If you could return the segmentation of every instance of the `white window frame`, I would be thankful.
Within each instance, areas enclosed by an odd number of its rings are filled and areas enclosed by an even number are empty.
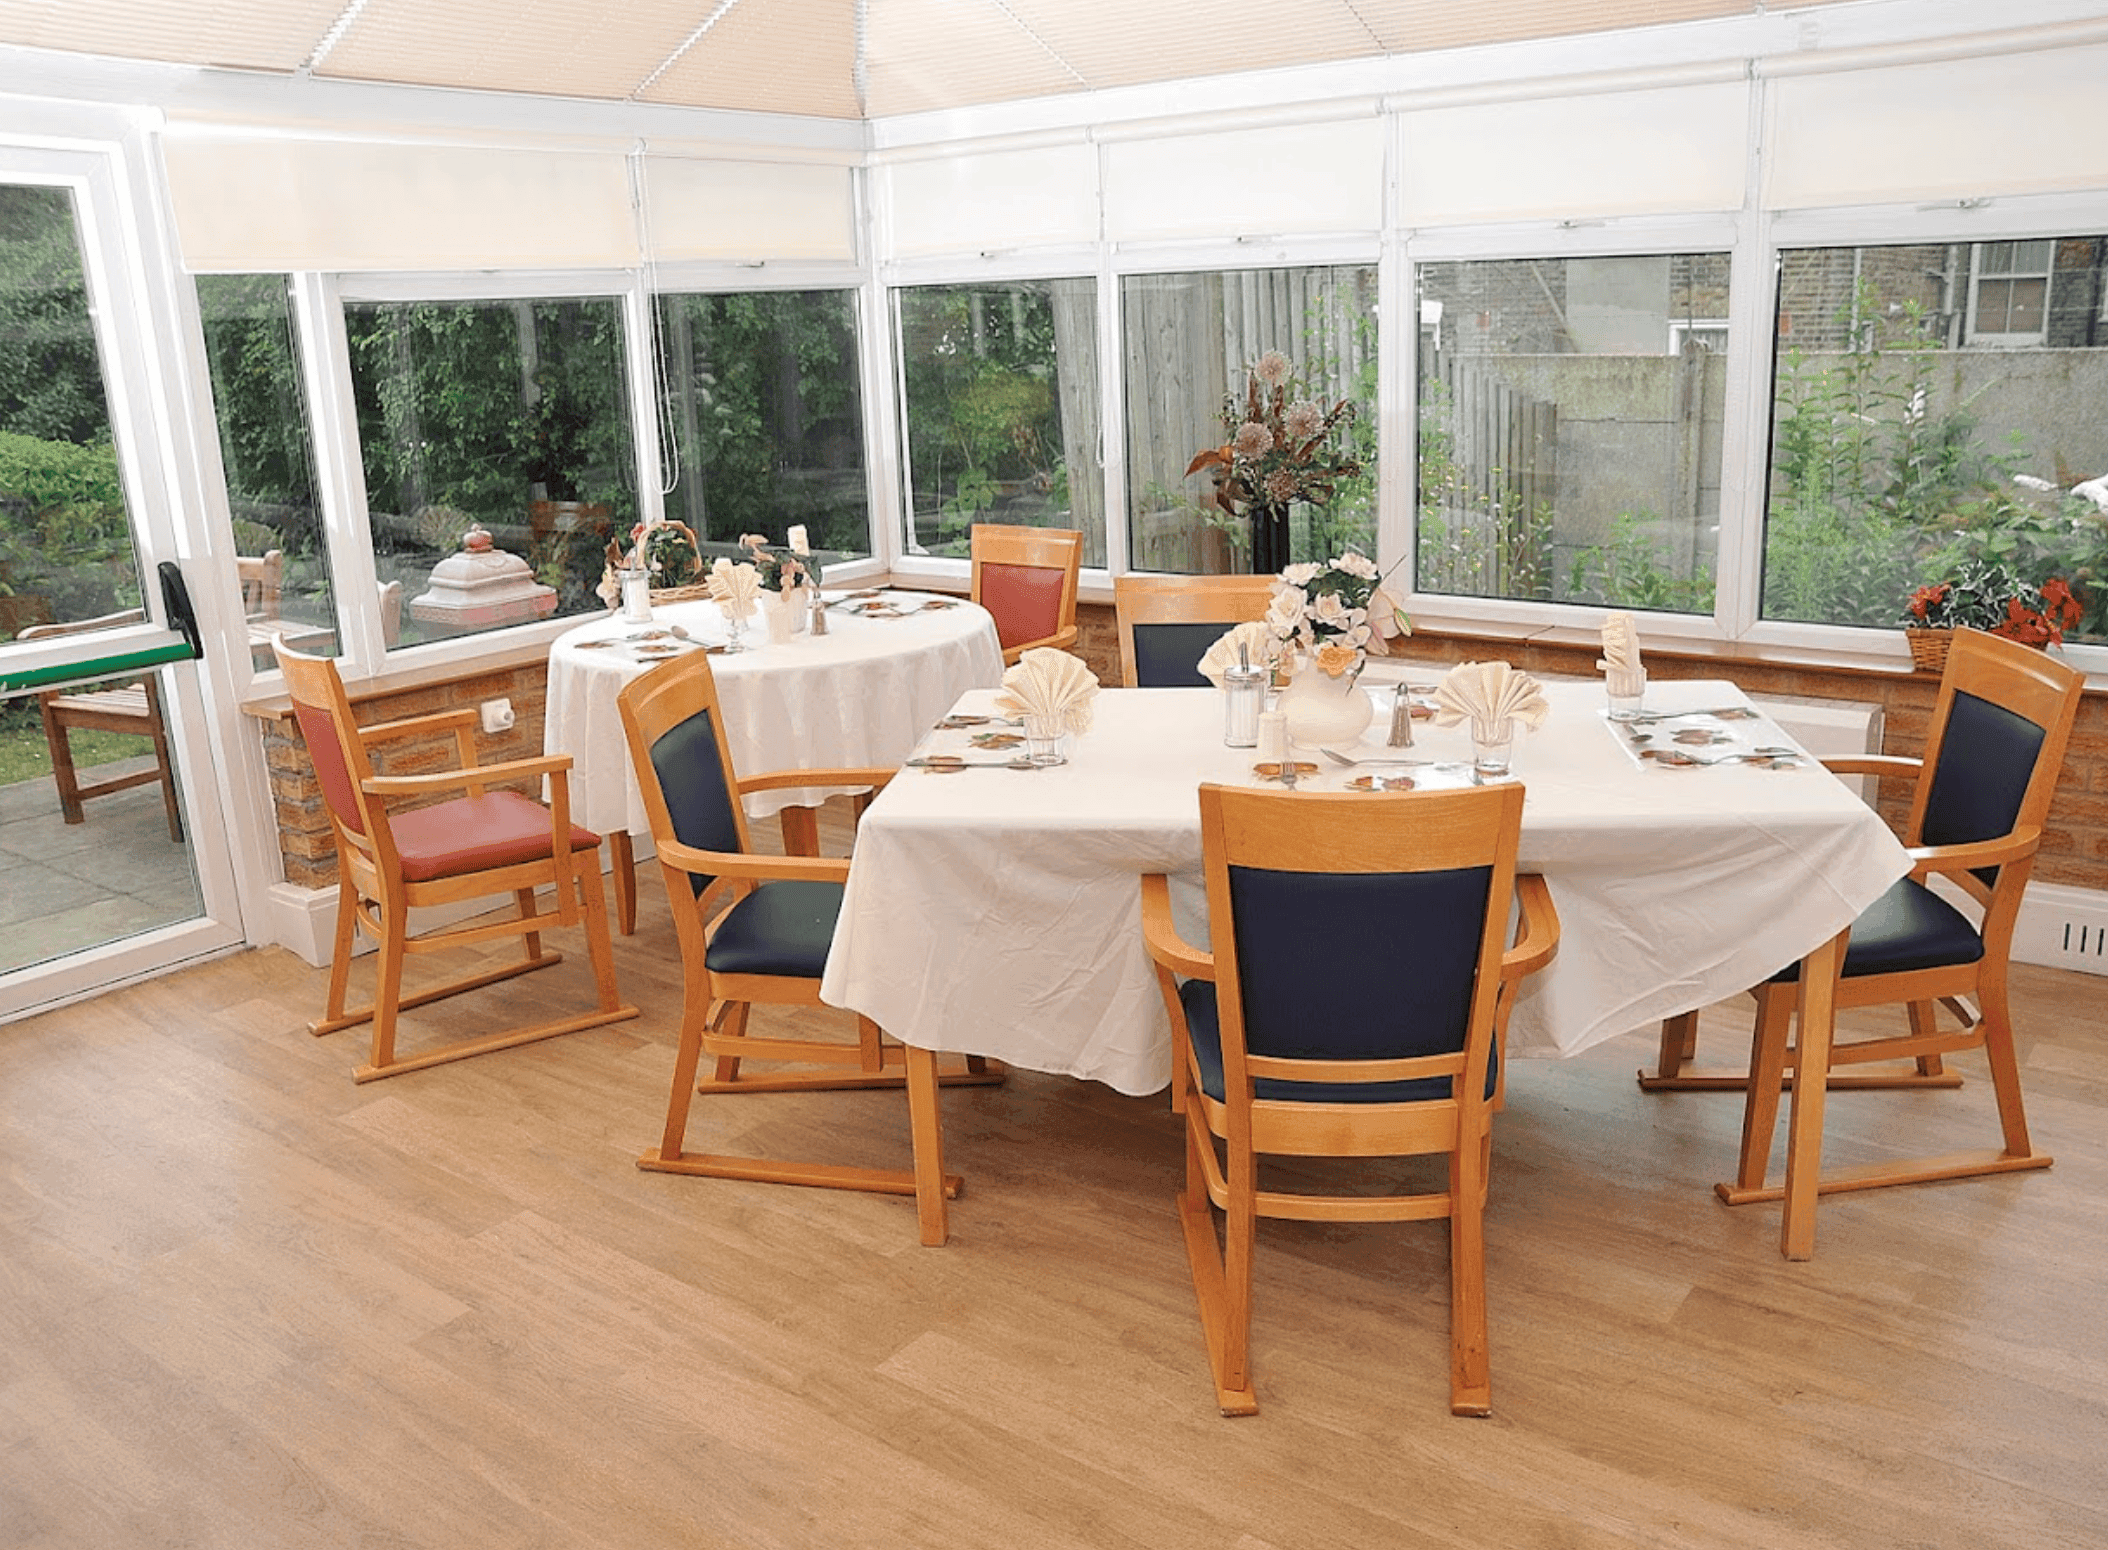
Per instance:
[[[1970,273],[1964,343],[1980,348],[2038,348],[2046,345],[2052,295],[2055,281],[2056,238],[2015,238],[1974,241],[1970,245],[1969,269]],[[1988,278],[2001,282],[2038,278],[2043,280],[2042,327],[2031,332],[1979,331],[1978,326],[1981,284]],[[2022,242],[2041,240],[2048,250],[2046,265],[2040,270],[2011,270],[1987,277],[1984,267],[1985,248],[1995,245],[2019,246]]]

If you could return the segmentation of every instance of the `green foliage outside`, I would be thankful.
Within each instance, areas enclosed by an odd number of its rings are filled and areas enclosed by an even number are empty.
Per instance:
[[[1493,596],[1548,600],[1553,596],[1552,551],[1555,514],[1549,502],[1530,503],[1504,469],[1491,469],[1490,490],[1481,487],[1470,468],[1457,457],[1452,404],[1447,386],[1433,377],[1420,382],[1419,423],[1417,589],[1463,596]]]
[[[813,549],[868,553],[870,542],[853,296],[848,292],[789,292],[661,297],[658,327],[670,363],[665,412],[679,451],[679,476],[666,500],[667,514],[684,521],[703,539],[724,544],[756,531],[781,544],[792,526],[804,526]]]

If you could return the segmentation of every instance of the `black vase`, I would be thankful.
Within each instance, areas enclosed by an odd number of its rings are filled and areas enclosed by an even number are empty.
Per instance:
[[[1252,570],[1254,574],[1276,574],[1290,563],[1290,540],[1287,504],[1260,501],[1250,507],[1250,519],[1252,526]]]

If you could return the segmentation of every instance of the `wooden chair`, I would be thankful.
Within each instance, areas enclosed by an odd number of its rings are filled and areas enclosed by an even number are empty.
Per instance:
[[[639,1009],[619,1002],[599,862],[600,836],[569,822],[568,755],[477,765],[474,740],[477,712],[467,708],[363,727],[357,724],[334,661],[295,653],[279,642],[274,649],[330,815],[339,869],[338,915],[325,1015],[308,1026],[318,1036],[371,1020],[371,1060],[353,1073],[360,1083],[636,1017]],[[562,954],[543,950],[541,932],[583,924],[598,995],[593,1009],[454,1042],[405,1058],[395,1049],[400,1012],[558,964]],[[405,996],[401,990],[405,957],[511,937],[524,938],[523,959]],[[424,775],[377,777],[369,750],[408,737],[452,734],[461,768]],[[412,936],[409,910],[510,895],[518,914],[493,922],[484,916]],[[374,1000],[360,1008],[345,1007],[349,970],[359,926],[379,943]],[[495,784],[546,777],[552,799],[547,805]],[[467,794],[391,814],[387,800],[449,792]],[[537,912],[538,888],[554,889],[555,914]]]
[[[1025,650],[1041,647],[1064,649],[1074,645],[1078,637],[1076,610],[1082,543],[1081,531],[979,523],[971,529],[971,599],[986,608],[995,620],[1005,665],[1014,665]]]
[[[668,896],[684,970],[685,1008],[661,1145],[637,1160],[645,1170],[916,1196],[921,1243],[941,1246],[948,1234],[946,1199],[957,1195],[961,1180],[943,1172],[939,1082],[994,1083],[1003,1071],[974,1056],[961,1072],[943,1073],[933,1052],[884,1041],[876,1024],[859,1016],[856,1041],[749,1035],[749,1010],[754,1004],[814,1007],[848,873],[848,860],[810,855],[753,855],[741,797],[750,792],[788,787],[883,786],[892,770],[797,770],[739,779],[731,762],[717,693],[707,657],[697,652],[669,662],[623,686],[618,703]],[[692,1095],[905,1087],[909,1097],[913,1168],[890,1170],[686,1152],[685,1135]],[[741,1069],[753,1059],[822,1068],[756,1076]],[[716,1058],[713,1077],[697,1083],[698,1060],[705,1052]]]
[[[1173,926],[1165,877],[1143,878],[1144,931],[1174,1028],[1173,1107],[1185,1115],[1188,1166],[1179,1208],[1220,1408],[1226,1416],[1257,1411],[1249,1358],[1255,1218],[1343,1222],[1448,1218],[1451,1242],[1451,1411],[1478,1416],[1490,1413],[1482,1216],[1488,1180],[1491,1117],[1500,1105],[1499,1049],[1516,984],[1554,956],[1559,921],[1542,878],[1514,875],[1524,788],[1513,785],[1383,796],[1273,792],[1204,785],[1199,790],[1213,954],[1183,943]],[[1255,1161],[1260,1155],[1306,1157],[1444,1156],[1447,1188],[1404,1194],[1311,1194],[1259,1188]],[[1503,953],[1512,900],[1520,905],[1517,940]],[[1225,1212],[1224,1245],[1218,1248],[1211,1210]]]
[[[1870,755],[1827,761],[1838,774],[1913,777],[1916,785],[1903,836],[1915,862],[1912,873],[1861,914],[1850,930],[1833,996],[1836,1009],[1898,1004],[1907,1008],[1907,1034],[1830,1043],[1809,1060],[1789,1037],[1800,987],[1798,963],[1753,990],[1757,1009],[1738,1177],[1716,1190],[1729,1205],[1787,1197],[1785,1253],[1796,1260],[1812,1255],[1816,1194],[2049,1167],[2053,1158],[2033,1151],[2027,1127],[2006,990],[2012,935],[2079,703],[2084,677],[2039,651],[1975,631],[1957,631],[1940,687],[1923,760]],[[1895,1059],[1921,1060],[1975,1047],[1984,1050],[1995,1091],[2004,1145],[1916,1160],[1887,1160],[1818,1177],[1824,1100],[1836,1066]],[[1796,1077],[1786,1184],[1765,1184],[1783,1079],[1790,1068]],[[1977,922],[1926,884],[1933,875],[1945,878],[1980,907]],[[1939,1003],[1962,1014],[1962,1028],[1942,1032],[1935,1016]],[[1960,998],[1976,998],[1973,1017]]]
[[[1208,685],[1196,664],[1230,626],[1264,618],[1271,601],[1275,577],[1248,575],[1171,576],[1121,575],[1115,579],[1115,601],[1120,641],[1122,680],[1128,687],[1191,687]]]
[[[81,824],[85,822],[84,801],[157,781],[161,784],[168,831],[173,842],[182,843],[184,832],[157,672],[133,679],[112,681],[101,686],[47,691],[37,696],[64,823]],[[85,785],[81,784],[69,737],[74,730],[115,732],[149,738],[156,767]],[[75,623],[31,625],[19,632],[22,641],[88,632],[141,622],[146,614],[134,609]]]
[[[260,556],[237,556],[236,561],[246,615],[250,620],[265,621],[279,619],[284,566],[282,551],[273,549]]]

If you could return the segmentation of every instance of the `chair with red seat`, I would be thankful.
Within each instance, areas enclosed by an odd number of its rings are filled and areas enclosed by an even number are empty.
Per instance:
[[[1080,531],[980,523],[971,529],[971,597],[994,617],[1005,664],[1014,665],[1026,650],[1043,647],[1067,650],[1077,641],[1076,609],[1083,535]]]
[[[371,1060],[353,1073],[361,1083],[638,1016],[618,995],[599,862],[600,836],[569,821],[568,755],[478,765],[474,744],[475,710],[464,709],[364,727],[357,724],[334,661],[295,653],[279,642],[273,646],[330,815],[339,869],[338,913],[326,1011],[309,1029],[318,1036],[370,1020],[373,1025]],[[596,1005],[585,1011],[459,1040],[404,1057],[396,1052],[398,1013],[562,962],[540,942],[543,930],[583,924],[596,986]],[[403,995],[404,958],[511,937],[525,939],[521,960]],[[375,776],[369,750],[380,744],[452,734],[461,768],[424,775]],[[411,935],[409,910],[510,895],[518,913],[495,921],[482,917]],[[365,1006],[346,1009],[349,969],[359,926],[376,939],[379,947],[374,998]],[[551,798],[547,805],[499,784],[547,777]],[[453,791],[466,794],[392,813],[387,799],[431,796]],[[553,889],[554,914],[539,911],[536,890]]]

